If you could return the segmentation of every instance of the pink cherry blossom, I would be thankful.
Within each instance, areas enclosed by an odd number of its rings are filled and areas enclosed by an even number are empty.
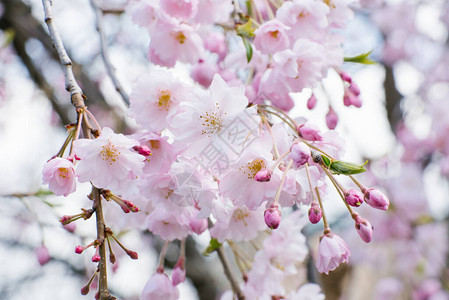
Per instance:
[[[363,197],[364,197],[363,193],[358,190],[351,189],[346,192],[344,196],[345,198],[345,200],[349,205],[357,207],[361,205],[363,202]]]
[[[287,1],[276,11],[276,19],[282,22],[286,25],[290,27],[289,34],[293,40],[299,38],[311,38],[317,40],[322,36],[327,27],[328,23],[327,16],[329,9],[323,2],[311,0],[296,0],[294,1]]]
[[[253,239],[257,236],[259,231],[266,229],[266,227],[263,216],[264,207],[260,207],[254,211],[249,210],[247,207],[239,207],[234,209],[225,217],[218,220],[210,230],[211,236],[217,239],[221,243],[228,239],[232,239],[234,241],[247,241]]]
[[[316,202],[312,202],[308,212],[309,221],[313,224],[315,224],[319,222],[321,220],[322,216],[322,210],[318,203]]]
[[[76,188],[75,172],[73,163],[66,159],[57,157],[50,160],[45,164],[42,172],[43,178],[43,184],[49,184],[49,188],[54,194],[66,196],[74,192]]]
[[[195,90],[189,102],[182,106],[183,112],[176,115],[173,121],[173,132],[177,137],[177,142],[190,143],[190,147],[183,154],[189,157],[197,155],[212,143],[216,146],[224,140],[220,136],[227,127],[234,122],[235,118],[247,111],[257,119],[255,108],[249,108],[245,110],[248,100],[244,94],[244,86],[229,87],[220,75],[215,74],[212,83],[207,91]],[[222,149],[229,149],[225,145],[221,145]],[[248,118],[248,114],[244,114],[242,118]]]
[[[281,51],[285,49],[289,46],[289,40],[286,31],[289,28],[277,20],[271,20],[263,24],[254,32],[255,36],[254,41],[254,46],[260,51],[265,54],[273,54],[277,52]]]
[[[373,228],[370,223],[366,219],[359,217],[357,217],[355,221],[355,227],[359,235],[364,242],[368,243],[371,241],[373,233]]]
[[[118,189],[125,186],[142,173],[142,169],[144,165],[144,157],[132,150],[132,146],[139,145],[138,141],[126,137],[122,134],[115,134],[109,127],[105,127],[99,137],[93,140],[87,139],[79,139],[74,142],[74,147],[76,155],[81,159],[78,163],[77,168],[77,173],[78,179],[82,182],[91,181],[97,188]]]
[[[177,300],[179,297],[179,292],[176,286],[172,284],[171,280],[170,280],[166,274],[162,273],[154,273],[144,287],[142,294],[142,300]]]
[[[146,129],[152,131],[160,131],[167,127],[171,122],[173,117],[177,112],[179,103],[187,99],[189,91],[187,86],[165,69],[153,70],[140,76],[135,85],[130,96],[130,109],[129,114],[140,124]]]
[[[318,256],[316,262],[316,266],[319,272],[328,274],[329,272],[334,270],[342,263],[348,263],[351,252],[345,241],[337,235],[332,233],[322,235],[319,245],[318,250]]]
[[[196,16],[195,21],[202,23],[224,23],[229,20],[230,15],[234,8],[231,0],[198,0],[198,12]]]
[[[308,162],[311,156],[311,151],[310,149],[305,143],[301,142],[297,142],[292,145],[290,151],[290,157],[298,168],[302,166]]]
[[[388,198],[379,190],[375,189],[369,189],[364,192],[364,196],[365,202],[374,208],[375,208],[383,210],[387,210],[389,206],[390,202]]]
[[[161,0],[160,4],[162,9],[169,15],[173,17],[182,19],[187,20],[194,17],[196,15],[198,7],[198,0]]]
[[[189,221],[189,212],[185,209],[173,209],[169,210],[161,206],[153,211],[147,218],[147,225],[149,230],[153,233],[158,235],[161,239],[170,241],[173,240],[178,239],[180,240],[187,237],[191,232]]]
[[[202,57],[203,53],[202,42],[201,38],[191,26],[185,23],[169,22],[162,21],[156,23],[154,30],[151,33],[151,40],[148,52],[149,59],[154,63],[169,67],[173,67],[177,61],[188,63],[196,63]]]
[[[277,229],[279,226],[281,219],[281,212],[279,209],[278,205],[274,204],[273,204],[269,207],[271,208],[266,209],[264,213],[264,218],[265,222],[269,228],[273,229]]]

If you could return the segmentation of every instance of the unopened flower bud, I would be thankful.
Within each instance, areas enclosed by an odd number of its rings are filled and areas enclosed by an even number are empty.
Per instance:
[[[371,241],[373,233],[373,229],[372,225],[367,221],[369,220],[357,216],[355,220],[355,228],[361,238],[364,242],[368,243]]]
[[[299,142],[292,145],[290,151],[290,157],[296,165],[296,167],[299,167],[303,165],[308,162],[310,157],[311,157],[311,151],[309,147],[304,143],[303,142]]]
[[[349,89],[345,89],[345,93],[344,95],[343,102],[345,106],[350,106],[352,105],[359,108],[363,105],[362,104],[361,99],[350,91]]]
[[[101,258],[99,254],[95,253],[97,254],[94,254],[92,258],[92,262],[99,262]]]
[[[360,191],[353,189],[346,191],[345,195],[345,201],[350,205],[355,207],[359,207],[363,202],[364,195]]]
[[[262,169],[255,174],[254,179],[259,182],[266,182],[270,181],[272,173],[271,171],[265,168],[263,169]]]
[[[204,232],[208,227],[208,224],[207,219],[199,219],[195,217],[194,217],[190,219],[189,224],[190,227],[192,231],[199,235],[200,234]]]
[[[359,96],[360,94],[360,90],[357,84],[353,82],[352,82],[349,87],[349,89],[355,96]]]
[[[178,285],[180,283],[184,282],[186,277],[186,271],[184,266],[185,262],[185,257],[181,256],[175,266],[172,272],[172,282],[174,286]]]
[[[79,245],[77,247],[76,245],[75,252],[75,253],[80,254],[85,250],[85,248]]]
[[[59,221],[64,225],[65,225],[69,224],[71,220],[71,216],[67,215],[65,215],[61,217]]]
[[[322,216],[322,212],[321,208],[317,202],[313,202],[312,201],[311,206],[308,212],[308,216],[309,220],[312,224],[316,224],[317,223],[321,220]]]
[[[313,141],[321,141],[322,139],[322,137],[319,130],[316,126],[310,124],[304,125],[306,124],[303,124],[298,127],[298,135],[306,140]]]
[[[371,206],[371,207],[382,210],[387,210],[388,208],[390,203],[388,198],[380,191],[376,189],[367,189],[364,193],[364,198],[365,202]]]
[[[152,155],[150,148],[144,145],[142,146],[135,146],[132,148],[140,154],[146,157]]]
[[[63,225],[63,228],[69,232],[72,233],[76,230],[76,224],[74,223],[70,223],[66,225]]]
[[[332,108],[331,106],[330,109],[328,113],[327,113],[325,118],[326,120],[326,124],[328,128],[332,130],[335,129],[338,123],[338,116]]]
[[[307,107],[310,111],[312,109],[316,106],[317,100],[313,93],[308,100],[307,103]]]
[[[352,82],[352,80],[351,76],[347,73],[343,71],[342,70],[339,74],[342,80],[347,82],[350,83]]]
[[[35,253],[38,261],[41,266],[42,266],[49,262],[51,258],[48,249],[43,245],[35,249]]]
[[[137,252],[129,250],[126,250],[127,255],[132,259],[134,260],[138,259],[138,256]]]
[[[81,288],[81,293],[82,295],[86,295],[88,294],[90,289],[89,285],[87,285]]]
[[[264,213],[264,217],[266,225],[270,228],[273,229],[277,229],[279,226],[281,219],[281,213],[279,210],[277,205],[273,204],[272,204],[269,209],[266,209]]]

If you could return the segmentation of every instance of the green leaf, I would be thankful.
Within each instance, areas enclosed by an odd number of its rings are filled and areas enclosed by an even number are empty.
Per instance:
[[[321,158],[325,166],[329,168],[331,164],[331,160],[326,156],[325,155],[321,155]]]
[[[369,162],[367,161],[362,165],[361,165],[349,162],[339,161],[335,161],[330,164],[329,169],[333,172],[337,174],[350,175],[361,173],[366,171],[367,170],[363,167]]]
[[[351,57],[346,57],[344,58],[344,62],[350,62],[364,64],[375,64],[376,62],[368,58],[369,55],[371,54],[372,50],[371,51],[364,53],[361,54],[357,56]]]
[[[3,31],[3,41],[1,47],[2,48],[4,48],[8,46],[14,39],[15,35],[15,31],[13,29],[9,28]]]
[[[246,38],[242,37],[243,42],[246,49],[246,55],[248,64],[251,61],[253,53],[253,50],[251,44]]]
[[[220,247],[222,246],[222,244],[218,242],[218,240],[214,238],[211,238],[210,242],[208,246],[203,252],[202,254],[205,256],[209,256],[209,254],[210,254],[216,250]]]
[[[250,19],[244,24],[240,25],[236,27],[236,31],[239,36],[250,38],[250,37],[254,37],[254,32],[256,28],[253,25],[253,23],[251,19]]]

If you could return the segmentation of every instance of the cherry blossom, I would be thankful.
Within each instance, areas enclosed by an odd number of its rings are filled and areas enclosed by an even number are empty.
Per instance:
[[[166,70],[163,69],[159,70],[154,70],[151,72],[143,74],[138,78],[130,96],[130,115],[135,118],[138,123],[142,125],[146,130],[158,132],[168,127],[177,111],[180,102],[184,101],[188,95],[189,91],[188,87]]]
[[[335,234],[331,233],[322,236],[319,245],[318,250],[318,254],[316,262],[316,266],[319,272],[328,274],[329,272],[334,270],[342,263],[348,263],[351,252],[346,243],[342,238]]]
[[[146,284],[143,290],[142,295],[142,300],[175,300],[179,298],[179,292],[177,288],[171,281],[166,274],[162,273],[156,273],[152,275],[152,276]]]
[[[83,182],[90,181],[97,187],[111,189],[124,187],[126,184],[135,179],[142,173],[142,169],[144,165],[144,157],[132,150],[132,147],[139,144],[138,141],[126,137],[122,134],[115,134],[110,128],[104,127],[102,133],[98,138],[93,140],[85,139],[79,139],[74,142],[74,147],[76,155],[81,159],[78,163],[76,171],[79,181]]]
[[[43,184],[49,184],[49,189],[57,195],[67,196],[75,191],[76,187],[75,172],[73,163],[67,159],[57,157],[50,160],[44,165],[42,173],[43,179]]]

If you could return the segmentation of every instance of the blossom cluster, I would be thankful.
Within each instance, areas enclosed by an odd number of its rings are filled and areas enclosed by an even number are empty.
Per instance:
[[[114,133],[109,127],[97,128],[97,139],[79,139],[77,134],[72,134],[72,151],[67,159],[60,155],[47,163],[43,170],[44,180],[55,194],[66,196],[75,190],[75,181],[90,182],[101,191],[102,198],[116,202],[125,213],[142,211],[145,215],[144,227],[165,241],[184,240],[190,235],[202,233],[208,229],[213,240],[218,244],[253,241],[269,228],[275,230],[264,241],[263,246],[247,264],[241,289],[248,298],[277,298],[296,299],[305,293],[317,300],[322,297],[316,286],[300,285],[288,289],[283,281],[299,272],[293,265],[303,262],[307,254],[305,238],[300,234],[305,218],[294,212],[281,221],[282,212],[290,212],[286,208],[310,205],[308,218],[313,224],[323,220],[324,230],[320,242],[316,265],[319,272],[328,273],[349,260],[351,252],[343,239],[331,231],[325,217],[321,196],[325,196],[330,182],[337,189],[355,222],[356,231],[364,242],[370,242],[373,232],[370,223],[353,210],[364,202],[375,209],[386,210],[390,204],[388,198],[377,189],[366,188],[351,176],[366,170],[362,166],[342,161],[343,142],[335,131],[322,132],[310,120],[289,117],[288,112],[295,104],[291,94],[307,88],[314,89],[332,69],[338,73],[345,90],[344,104],[360,107],[359,90],[348,74],[340,70],[343,62],[342,38],[337,32],[353,14],[346,1],[255,1],[252,7],[240,7],[239,2],[203,0],[189,1],[131,1],[128,11],[135,23],[147,29],[151,38],[147,59],[159,66],[138,77],[130,95],[129,115],[139,124],[141,130],[129,136]],[[184,257],[180,255],[179,266],[173,270],[171,281],[161,265],[145,287],[143,299],[177,299],[176,285],[185,280]],[[189,64],[194,84],[178,77],[171,69],[178,63]],[[348,190],[337,180],[338,175],[350,175],[357,188]],[[329,129],[335,129],[338,119],[331,106],[326,118]],[[312,110],[316,99],[313,93],[306,105]]]

